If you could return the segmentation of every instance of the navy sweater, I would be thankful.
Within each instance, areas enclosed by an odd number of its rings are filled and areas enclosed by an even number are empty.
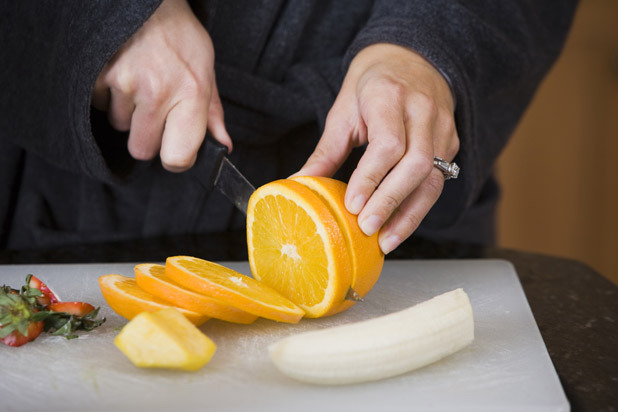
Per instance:
[[[576,0],[556,2],[533,0],[349,0],[199,0],[191,5],[209,32],[215,45],[217,82],[235,149],[230,158],[256,186],[297,171],[315,147],[351,59],[364,47],[381,41],[411,47],[432,62],[450,82],[456,99],[456,121],[462,149],[455,160],[461,167],[460,179],[446,182],[443,194],[417,232],[428,237],[482,243],[492,242],[494,211],[499,192],[492,176],[494,163],[540,83],[561,50],[576,7]],[[216,232],[244,228],[244,217],[218,193],[207,193],[187,175],[164,172],[159,161],[139,162],[130,157],[126,148],[127,134],[116,132],[107,124],[105,114],[94,111],[89,104],[94,82],[106,62],[158,7],[159,0],[91,1],[74,0],[8,3],[0,12],[0,249],[20,249],[132,239],[166,235]],[[337,176],[345,181],[360,153],[358,149]]]

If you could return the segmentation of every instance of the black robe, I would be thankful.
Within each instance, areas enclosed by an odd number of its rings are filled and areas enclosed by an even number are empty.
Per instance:
[[[442,195],[416,233],[427,237],[489,244],[493,239],[495,206],[500,192],[492,176],[494,164],[539,84],[561,50],[576,8],[576,0],[550,1],[365,0],[339,1],[311,0],[203,0],[190,3],[214,40],[216,77],[225,112],[226,124],[235,144],[231,159],[256,186],[297,171],[314,148],[352,57],[364,47],[382,41],[413,48],[435,65],[450,82],[456,101],[455,119],[462,147],[455,160],[461,167],[460,178],[446,182]],[[158,159],[142,163],[131,159],[126,148],[127,135],[110,129],[104,114],[91,109],[90,98],[95,81],[103,66],[157,8],[159,0],[93,1],[74,0],[5,3],[0,12],[0,249],[14,250],[184,234],[218,232],[245,227],[244,216],[217,193],[206,193],[187,173],[175,174],[164,171]],[[337,176],[345,181],[361,151],[358,150]]]

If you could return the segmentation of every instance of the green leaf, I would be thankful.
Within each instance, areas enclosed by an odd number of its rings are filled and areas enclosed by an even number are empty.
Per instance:
[[[0,339],[4,338],[9,335],[13,332],[15,331],[15,326],[11,324],[5,326],[0,329]]]
[[[30,324],[31,323],[27,321],[22,319],[15,324],[15,326],[18,332],[25,336],[27,336],[28,330]]]
[[[78,335],[74,334],[74,325],[73,323],[69,318],[61,328],[52,333],[52,335],[59,336],[64,336],[68,339],[78,338]]]
[[[30,320],[34,322],[36,321],[40,321],[44,320],[53,314],[54,314],[54,312],[48,311],[41,311],[34,313],[30,318]]]
[[[0,306],[4,307],[5,306],[9,305],[12,300],[9,297],[9,295],[3,294],[1,294],[0,297]]]
[[[5,314],[3,313],[0,317],[0,326],[7,325],[12,323],[12,317],[9,312]]]
[[[43,296],[43,294],[39,289],[35,288],[30,288],[30,287],[26,290],[25,295],[27,297],[38,297]]]

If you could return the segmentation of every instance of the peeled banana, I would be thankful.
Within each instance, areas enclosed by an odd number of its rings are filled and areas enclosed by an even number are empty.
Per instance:
[[[277,368],[286,375],[304,382],[327,385],[366,382],[396,376],[430,364],[458,351],[471,343],[474,338],[474,324],[472,308],[467,294],[461,289],[455,289],[401,311],[360,322],[290,336],[272,344],[269,348],[270,357]]]

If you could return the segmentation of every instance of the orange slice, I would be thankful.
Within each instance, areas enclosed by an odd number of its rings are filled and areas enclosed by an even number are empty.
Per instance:
[[[165,266],[154,264],[140,264],[135,267],[135,279],[138,286],[145,291],[174,305],[189,310],[206,315],[210,317],[241,324],[250,324],[256,320],[257,316],[253,315],[221,301],[192,291],[184,288],[167,276],[165,272]]]
[[[154,296],[138,287],[135,279],[116,274],[110,274],[99,277],[99,283],[100,289],[105,299],[111,308],[119,315],[130,320],[142,312],[155,312],[165,308],[174,307],[167,302]],[[201,325],[210,318],[208,316],[181,308],[177,308],[189,321],[197,326]]]
[[[166,264],[166,275],[181,285],[196,292],[204,294],[227,303],[252,314],[280,322],[297,323],[304,315],[303,310],[273,289],[254,279],[218,264],[194,257],[184,256],[167,257]]]
[[[357,216],[350,213],[345,207],[344,200],[347,184],[332,178],[322,177],[298,176],[291,179],[304,185],[316,193],[324,202],[335,217],[344,237],[347,249],[352,259],[352,276],[351,287],[362,299],[373,288],[381,273],[385,258],[379,246],[377,233],[371,236],[365,235],[359,227]],[[346,300],[339,305],[334,307],[328,314],[340,312],[356,303],[350,300]]]
[[[308,317],[319,317],[327,315],[343,303],[352,283],[353,262],[347,247],[344,235],[335,216],[320,196],[304,185],[293,180],[286,179],[274,181],[262,186],[255,191],[249,201],[247,217],[247,237],[249,261],[253,275],[256,279],[272,287],[302,308]]]

